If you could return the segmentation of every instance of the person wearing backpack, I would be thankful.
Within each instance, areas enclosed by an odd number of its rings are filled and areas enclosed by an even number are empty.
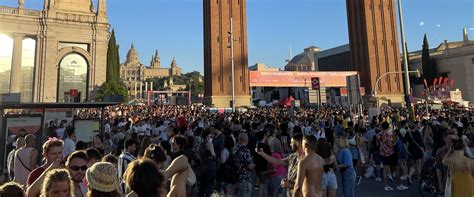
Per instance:
[[[214,150],[213,141],[213,136],[210,132],[210,130],[205,130],[202,134],[202,138],[206,140],[200,145],[199,153],[201,161],[201,174],[200,181],[201,185],[199,189],[199,196],[201,197],[206,196],[204,197],[209,197],[212,195],[217,174],[217,163],[216,154]]]
[[[221,187],[221,189],[225,195],[234,195],[234,191],[233,184],[236,184],[239,178],[237,166],[235,165],[234,156],[233,150],[235,143],[232,137],[230,136],[226,136],[224,141],[224,145],[225,145],[223,150],[221,153],[220,158],[221,164],[219,168],[219,174],[220,174],[218,182]]]

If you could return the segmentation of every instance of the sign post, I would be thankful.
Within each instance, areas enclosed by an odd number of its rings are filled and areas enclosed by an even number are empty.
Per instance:
[[[312,88],[313,90],[317,90],[318,96],[317,94],[318,100],[318,106],[320,109],[321,105],[321,97],[320,82],[320,78],[318,77],[313,77],[311,78]]]

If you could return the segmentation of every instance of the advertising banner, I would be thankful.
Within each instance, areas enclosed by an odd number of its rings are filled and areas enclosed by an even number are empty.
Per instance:
[[[285,71],[249,71],[249,79],[251,87],[311,87],[311,78],[319,77],[320,87],[347,87],[346,76],[357,75],[357,72],[307,72]]]

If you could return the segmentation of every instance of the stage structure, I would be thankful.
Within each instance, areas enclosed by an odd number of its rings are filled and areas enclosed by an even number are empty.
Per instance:
[[[173,105],[173,103],[177,105],[179,105],[179,98],[184,98],[186,94],[187,98],[187,104],[190,105],[192,104],[192,96],[191,91],[147,91],[147,104],[149,105],[153,104],[164,105]],[[170,102],[173,101],[173,98],[175,102]]]

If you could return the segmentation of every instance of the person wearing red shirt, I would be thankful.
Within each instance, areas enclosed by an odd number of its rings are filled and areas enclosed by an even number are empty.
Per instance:
[[[59,159],[62,160],[63,146],[63,141],[56,138],[51,138],[45,142],[42,147],[43,151],[43,156],[46,160],[45,164],[35,169],[31,172],[30,173],[27,180],[27,185],[28,187],[33,184],[50,165],[55,161]]]

